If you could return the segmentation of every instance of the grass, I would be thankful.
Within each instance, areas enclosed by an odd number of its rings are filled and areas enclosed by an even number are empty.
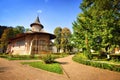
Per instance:
[[[61,65],[60,67],[60,64],[56,63],[49,64],[46,64],[43,62],[22,62],[22,64],[27,64],[33,67],[37,68],[48,71],[60,74],[64,73],[62,71]]]
[[[9,60],[38,60],[40,58],[38,56],[34,56],[33,58],[29,55],[6,55],[2,54],[4,55],[0,55],[1,58],[5,58]]]
[[[60,74],[64,73],[62,71],[62,69],[60,65],[61,64],[55,63],[55,62],[50,64],[46,64],[43,62],[22,62],[22,64],[27,64],[33,67],[41,69],[48,71],[53,72]],[[1,54],[0,56],[1,58],[5,58],[9,60],[38,60],[42,59],[42,57],[46,56],[46,54],[36,55],[33,57],[29,55],[11,55]],[[69,55],[67,54],[59,54],[55,53],[57,54],[51,54],[51,55],[54,59],[59,58],[65,57]]]
[[[12,55],[4,54],[0,54],[1,59],[2,58],[5,58],[9,60],[37,60],[41,59],[42,56],[47,55],[45,54],[36,55],[33,57],[30,55]],[[51,54],[53,58],[54,56],[55,60],[56,58],[60,58],[65,57],[69,54],[59,54],[55,53],[57,54]]]

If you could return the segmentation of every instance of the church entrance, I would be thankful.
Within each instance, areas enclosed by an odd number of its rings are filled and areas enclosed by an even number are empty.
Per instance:
[[[45,40],[33,40],[32,46],[32,50],[31,54],[39,54],[43,51],[47,51],[47,45]]]

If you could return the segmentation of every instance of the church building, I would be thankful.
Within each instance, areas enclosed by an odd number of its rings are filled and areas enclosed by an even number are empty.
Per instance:
[[[7,50],[10,54],[15,55],[28,55],[35,54],[48,53],[52,52],[52,44],[51,40],[56,38],[57,37],[53,34],[45,32],[43,28],[45,27],[40,23],[39,17],[37,16],[36,20],[31,25],[30,23],[31,29],[31,30],[25,33],[18,34],[15,38],[10,39],[10,42],[8,46],[8,50]]]

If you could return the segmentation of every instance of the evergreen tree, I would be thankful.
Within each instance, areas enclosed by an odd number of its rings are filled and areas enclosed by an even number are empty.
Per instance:
[[[90,51],[90,49],[92,49],[100,51],[101,48],[105,48],[104,49],[109,45],[113,46],[114,45],[118,45],[120,46],[119,42],[120,40],[120,35],[119,37],[120,33],[120,0],[83,0],[83,1],[80,6],[81,10],[82,8],[82,13],[79,14],[77,18],[77,22],[76,20],[73,24],[74,36],[75,39],[73,40],[78,43],[79,43],[78,47],[83,48],[84,48],[88,51],[87,53],[91,52]]]

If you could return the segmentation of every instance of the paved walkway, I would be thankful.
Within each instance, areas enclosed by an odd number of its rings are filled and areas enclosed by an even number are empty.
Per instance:
[[[31,67],[32,66],[24,65],[20,64],[21,61],[9,61],[5,59],[0,58],[0,80],[68,80],[66,76],[61,74],[57,74],[55,73],[49,72],[39,69]],[[23,60],[22,61],[23,63]]]
[[[72,60],[73,55],[63,58],[57,59],[57,62],[58,60],[61,64],[66,74],[70,80],[120,80],[120,72],[115,72],[107,70],[97,68],[89,66],[83,65],[73,61]]]
[[[89,66],[83,65],[73,61],[72,60],[73,55],[63,58],[58,59],[56,60],[60,62],[65,74],[62,75],[54,73],[49,72],[35,68],[31,67],[27,65],[23,65],[19,63],[21,61],[10,61],[0,58],[0,80],[120,80],[120,74],[119,72],[115,72],[107,70],[96,68]]]

